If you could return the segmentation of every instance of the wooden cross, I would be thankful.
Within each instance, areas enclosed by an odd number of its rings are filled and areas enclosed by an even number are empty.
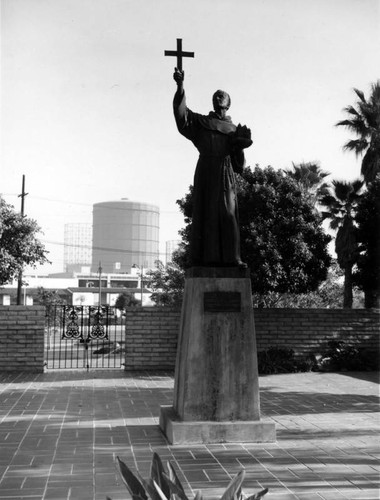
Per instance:
[[[177,57],[177,66],[176,66],[178,70],[182,71],[182,58],[185,57],[194,57],[194,52],[183,52],[182,49],[182,39],[177,39],[177,51],[165,50],[164,55],[167,56],[173,56]]]

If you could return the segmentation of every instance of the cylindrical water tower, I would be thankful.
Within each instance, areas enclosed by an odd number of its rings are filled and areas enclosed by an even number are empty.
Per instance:
[[[93,234],[92,271],[97,273],[100,262],[103,273],[129,273],[133,265],[147,267],[154,267],[155,262],[159,257],[159,206],[133,201],[124,198],[119,201],[100,202],[93,205]]]

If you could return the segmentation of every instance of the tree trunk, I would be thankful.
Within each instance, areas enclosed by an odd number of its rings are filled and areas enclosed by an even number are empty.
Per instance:
[[[380,293],[376,290],[366,290],[364,291],[365,299],[365,308],[380,308]]]
[[[352,280],[352,266],[348,265],[344,270],[344,293],[343,308],[347,308],[351,310],[353,301]]]

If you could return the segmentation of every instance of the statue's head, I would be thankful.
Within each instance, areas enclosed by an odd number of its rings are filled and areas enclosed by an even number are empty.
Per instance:
[[[212,99],[213,101],[213,106],[215,111],[222,109],[228,110],[230,107],[231,103],[231,99],[228,93],[222,90],[217,90],[214,94]]]

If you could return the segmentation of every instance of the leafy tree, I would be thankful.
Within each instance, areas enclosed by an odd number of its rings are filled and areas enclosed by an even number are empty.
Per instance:
[[[362,181],[357,180],[352,182],[337,181],[333,181],[331,190],[329,194],[323,197],[321,204],[329,210],[322,213],[325,219],[330,219],[330,228],[337,231],[335,242],[335,251],[337,255],[339,265],[344,272],[344,287],[343,308],[351,308],[353,299],[353,266],[357,261],[359,253],[358,252],[357,229],[354,220],[363,183]]]
[[[147,276],[149,279],[149,286],[153,291],[151,298],[157,305],[179,307],[182,303],[185,279],[185,273],[175,262],[171,262],[165,265],[160,261],[156,261],[156,269],[147,272]]]
[[[344,150],[354,151],[357,156],[363,155],[361,170],[366,185],[374,180],[380,173],[380,80],[371,85],[371,92],[368,101],[365,97],[363,92],[357,89],[353,89],[359,99],[356,104],[356,107],[349,105],[343,110],[350,115],[349,119],[338,121],[337,126],[345,126],[359,138],[350,140],[344,145]]]
[[[357,271],[354,275],[354,281],[360,289],[364,290],[365,296],[365,307],[380,307],[380,178],[377,179],[368,185],[368,190],[364,193],[359,201],[356,214],[356,220],[358,227],[357,234],[360,253],[357,264]]]
[[[178,233],[182,240],[179,244],[178,249],[174,252],[172,257],[173,263],[177,265],[181,269],[186,269],[191,267],[189,248],[190,236],[191,232],[192,214],[193,204],[192,206],[193,192],[193,186],[189,185],[189,190],[182,199],[175,200],[178,205],[179,205],[180,209],[184,216],[185,225]]]
[[[62,298],[59,294],[58,290],[48,290],[43,287],[38,287],[37,294],[39,303],[45,306],[45,316],[47,321],[46,325],[48,328],[52,328],[57,327],[62,325],[63,318],[61,313],[57,310],[57,306],[61,306],[66,304],[66,300]]]
[[[330,262],[327,246],[331,237],[325,234],[322,228],[322,219],[296,181],[285,172],[268,167],[263,170],[257,166],[254,171],[246,167],[238,180],[238,190],[241,236],[241,253],[243,261],[250,267],[253,292],[263,296],[273,292],[278,293],[305,293],[317,289],[320,283],[325,280]],[[182,240],[182,252],[176,262],[184,267],[188,267],[188,244],[191,227],[191,203],[192,193],[191,189],[182,200],[176,200],[185,216],[186,227],[181,231]]]
[[[318,163],[307,162],[303,162],[298,164],[293,163],[293,170],[285,170],[286,173],[298,183],[305,197],[309,200],[312,205],[316,206],[320,199],[328,193],[329,184],[324,181],[325,178],[330,175],[330,173],[322,170]]]
[[[242,259],[250,266],[253,291],[263,295],[269,292],[290,293],[305,293],[316,289],[325,278],[331,260],[326,247],[331,238],[323,232],[321,218],[302,189],[286,172],[276,171],[270,167],[263,169],[256,167],[253,171],[246,169],[243,173],[239,196],[239,202],[241,233]]]
[[[131,293],[127,291],[125,291],[117,296],[115,303],[115,307],[121,311],[123,311],[126,307],[130,307],[138,305],[142,302],[141,301],[135,298],[135,296]]]
[[[292,294],[288,293],[284,294],[273,292],[264,295],[253,294],[253,306],[257,308],[260,304],[270,308],[327,308],[336,309],[341,308],[344,287],[342,279],[343,273],[336,261],[333,261],[329,269],[326,280],[320,284],[317,290],[306,293],[298,294]],[[354,287],[354,297],[353,306],[357,308],[362,306],[362,296],[358,290]]]
[[[64,305],[66,304],[66,300],[62,298],[59,294],[58,290],[48,290],[43,287],[38,287],[37,294],[39,303],[45,306],[46,307]]]
[[[38,264],[42,264],[49,262],[46,256],[46,250],[43,244],[38,240],[36,236],[40,229],[35,221],[22,215],[15,211],[14,207],[0,198],[0,284],[5,284],[11,281],[21,272],[26,265],[34,267]]]

